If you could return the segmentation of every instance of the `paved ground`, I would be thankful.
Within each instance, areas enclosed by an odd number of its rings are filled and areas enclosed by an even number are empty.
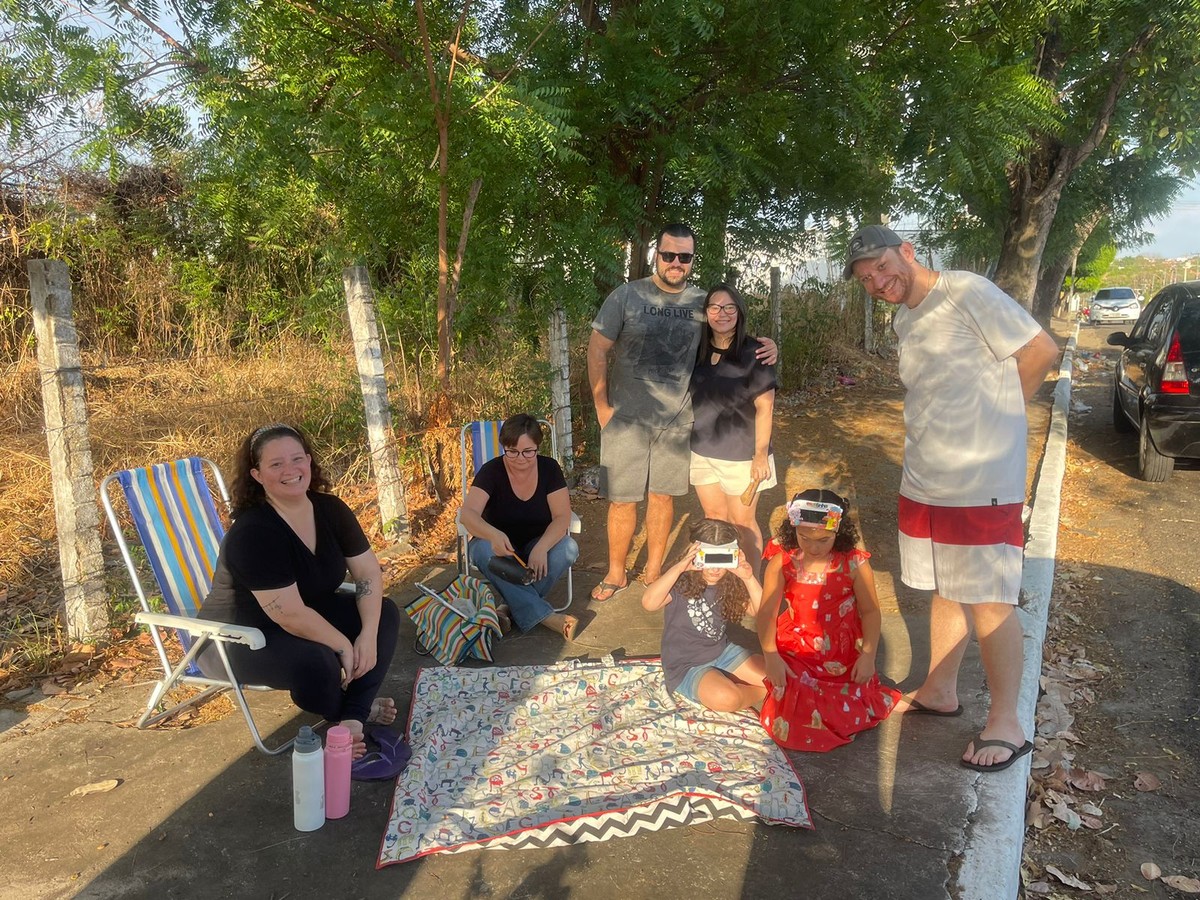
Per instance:
[[[9,702],[0,712],[0,776],[7,815],[0,821],[0,897],[426,897],[631,898],[809,896],[823,900],[871,897],[932,898],[951,896],[988,900],[1010,896],[1003,879],[992,881],[992,847],[1021,837],[1003,833],[1024,811],[1025,765],[986,778],[956,765],[962,749],[983,724],[985,701],[977,649],[971,646],[961,680],[966,714],[957,720],[899,716],[834,753],[794,755],[808,794],[815,832],[724,821],[632,839],[548,851],[476,852],[428,858],[378,871],[373,867],[387,817],[390,785],[355,784],[350,817],[306,835],[292,830],[289,761],[254,752],[239,716],[194,727],[140,731],[114,725],[135,715],[148,689],[142,683],[89,694],[86,687],[31,707]],[[781,405],[777,415],[777,459],[785,481],[764,503],[775,525],[786,492],[824,483],[852,494],[876,568],[885,615],[880,670],[903,687],[916,687],[927,668],[926,599],[898,584],[895,542],[895,497],[902,444],[900,387],[887,373],[798,406]],[[571,649],[548,632],[501,643],[497,663],[544,662],[571,655],[643,655],[657,652],[661,618],[642,612],[634,587],[607,604],[590,604],[596,615]],[[578,576],[575,612],[584,611],[604,552],[601,503],[584,504],[584,551]],[[289,737],[303,721],[282,695],[253,699],[265,733]],[[402,652],[387,685],[399,699],[408,695],[418,662]],[[1039,398],[1031,470],[1040,454],[1051,394],[1048,386]],[[70,797],[74,787],[112,778],[121,784],[107,793]],[[401,647],[411,646],[412,629],[406,621]],[[695,515],[696,507],[684,504],[677,513]]]

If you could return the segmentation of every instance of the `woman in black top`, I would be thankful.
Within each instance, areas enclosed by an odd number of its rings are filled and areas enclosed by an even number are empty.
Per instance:
[[[238,644],[228,646],[232,667],[239,680],[289,690],[297,706],[350,729],[356,758],[365,752],[364,727],[367,722],[387,725],[397,717],[393,700],[376,697],[396,647],[399,613],[394,603],[383,596],[381,567],[352,511],[338,498],[326,492],[328,484],[304,436],[292,426],[275,424],[256,429],[240,446],[232,492],[232,524],[222,543],[211,591],[199,615],[261,629],[267,645],[257,651]],[[356,597],[337,593],[348,569],[356,586]]]
[[[732,523],[738,528],[740,545],[758,573],[762,551],[762,535],[756,517],[758,496],[776,484],[775,464],[771,450],[772,417],[776,382],[774,365],[761,365],[754,358],[758,340],[746,334],[746,307],[738,291],[728,284],[718,284],[709,291],[703,306],[705,319],[691,385],[694,420],[691,442],[690,482],[694,485],[706,517]]]
[[[506,601],[516,625],[523,633],[540,624],[573,640],[577,617],[554,612],[544,598],[578,556],[578,546],[568,533],[571,517],[570,497],[561,468],[554,459],[537,454],[543,436],[540,422],[528,414],[517,414],[504,422],[498,436],[504,453],[481,466],[464,500],[460,521],[472,537],[469,544],[469,558]],[[493,557],[518,557],[533,570],[535,581],[528,585],[517,585],[494,574],[489,564]]]

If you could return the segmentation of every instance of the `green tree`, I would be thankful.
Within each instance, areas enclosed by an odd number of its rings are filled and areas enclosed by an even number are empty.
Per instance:
[[[1104,143],[1119,139],[1134,145],[1141,154],[1162,155],[1186,176],[1194,172],[1197,158],[1200,45],[1200,4],[1196,0],[1162,3],[1151,0],[1106,0],[1084,4],[1048,2],[1035,19],[1041,32],[1030,46],[1027,65],[1032,74],[1052,88],[1061,123],[1057,128],[1032,130],[1032,145],[1006,166],[1008,208],[995,280],[1003,289],[1028,306],[1032,304],[1039,268],[1065,188]]]

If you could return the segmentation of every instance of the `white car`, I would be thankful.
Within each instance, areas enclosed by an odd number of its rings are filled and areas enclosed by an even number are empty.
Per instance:
[[[1134,289],[1127,287],[1101,288],[1095,295],[1090,303],[1088,319],[1089,323],[1095,325],[1113,323],[1136,322],[1141,312],[1141,307]]]

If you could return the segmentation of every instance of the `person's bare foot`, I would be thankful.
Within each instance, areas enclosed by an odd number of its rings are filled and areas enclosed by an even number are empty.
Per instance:
[[[357,720],[343,720],[335,724],[340,725],[346,728],[350,731],[352,739],[352,759],[356,760],[362,757],[366,754],[366,747],[364,729],[363,723]]]
[[[621,581],[617,581],[615,576],[611,573],[606,574],[604,578],[591,592],[591,599],[598,602],[607,601],[628,587],[629,581],[627,572],[620,572]]]
[[[976,740],[972,740],[963,754],[962,761],[977,767],[999,769],[1016,756],[1024,754],[1027,741],[1023,731],[1019,726],[998,727],[986,727]],[[1009,746],[991,744],[980,747],[975,746],[982,741],[998,741],[1006,742]]]
[[[397,708],[393,699],[385,697],[375,698],[372,704],[367,720],[368,724],[388,725],[395,721],[397,714]]]
[[[651,585],[661,577],[661,571],[655,572],[645,570],[638,576],[638,581],[647,586]]]

